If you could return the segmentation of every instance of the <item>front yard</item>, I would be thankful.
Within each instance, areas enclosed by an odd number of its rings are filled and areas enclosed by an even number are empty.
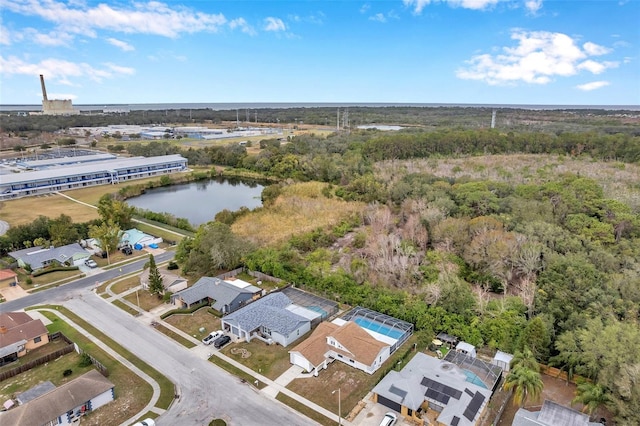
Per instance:
[[[276,344],[268,345],[258,339],[254,339],[250,342],[241,342],[228,345],[220,351],[238,362],[267,377],[274,380],[287,370],[291,365],[289,361],[289,353],[290,347],[286,348]],[[251,355],[243,357],[241,349],[243,349]],[[300,341],[309,336],[308,332]],[[295,347],[295,344],[290,345]]]
[[[200,340],[213,331],[220,330],[220,319],[208,311],[209,307],[204,307],[191,314],[174,314],[163,320],[170,324],[193,337]],[[201,328],[203,328],[204,332],[200,332]]]

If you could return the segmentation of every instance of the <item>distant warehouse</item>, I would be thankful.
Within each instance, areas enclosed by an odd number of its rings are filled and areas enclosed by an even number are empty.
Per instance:
[[[120,158],[77,165],[11,174],[0,175],[0,200],[4,200],[53,192],[107,184],[117,184],[125,181],[167,174],[187,170],[187,159],[179,155],[166,155],[168,156]]]

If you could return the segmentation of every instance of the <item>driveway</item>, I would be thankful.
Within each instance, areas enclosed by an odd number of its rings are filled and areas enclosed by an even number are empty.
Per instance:
[[[312,425],[316,423],[257,391],[251,385],[241,383],[239,379],[198,356],[146,324],[137,320],[99,297],[92,292],[86,290],[64,301],[63,305],[106,334],[147,363],[165,375],[172,381],[179,384],[178,394],[182,396],[157,421],[158,426],[179,425],[206,425],[214,418],[224,418],[229,425],[264,425],[268,426],[295,425]]]

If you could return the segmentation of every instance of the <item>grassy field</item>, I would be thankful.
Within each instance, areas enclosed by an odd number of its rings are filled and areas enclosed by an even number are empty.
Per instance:
[[[234,232],[261,245],[268,245],[286,240],[292,235],[311,231],[320,227],[335,225],[349,216],[364,210],[366,204],[357,202],[348,202],[335,198],[327,198],[321,193],[326,184],[314,182],[295,184],[284,188],[281,194],[270,208],[240,217],[232,226]]]
[[[213,331],[220,329],[220,319],[208,312],[208,308],[204,307],[191,314],[175,314],[166,318],[165,321],[184,332],[200,340]],[[206,331],[200,332],[201,327]]]
[[[140,284],[140,280],[138,276],[130,276],[132,277],[125,278],[117,282],[111,286],[111,291],[116,294],[119,294],[139,286]]]
[[[42,196],[21,198],[16,200],[4,201],[0,203],[0,219],[8,222],[11,226],[15,226],[30,223],[40,215],[52,218],[59,217],[61,213],[70,216],[75,223],[84,222],[99,218],[97,210],[87,206],[79,204],[58,195],[52,194]]]
[[[173,340],[189,349],[190,349],[196,346],[194,343],[188,340],[181,335],[170,329],[160,324],[154,326],[157,330]]]
[[[255,387],[256,385],[255,379],[251,375],[246,373],[242,370],[238,368],[216,356],[209,357],[209,361],[218,366],[222,368],[228,372],[238,377],[240,380],[244,380],[247,384]],[[263,389],[267,384],[258,381],[257,386],[258,389]]]
[[[139,312],[133,308],[132,308],[118,299],[112,301],[112,304],[122,310],[128,313],[133,316],[135,316],[139,314]]]
[[[148,311],[161,305],[164,303],[161,298],[156,295],[151,294],[149,291],[141,289],[141,290],[132,293],[124,297],[124,299],[133,304],[139,306],[142,310]]]

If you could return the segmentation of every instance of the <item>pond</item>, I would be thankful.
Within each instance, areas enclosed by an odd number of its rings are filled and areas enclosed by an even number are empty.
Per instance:
[[[235,211],[243,207],[251,209],[262,206],[261,195],[264,186],[254,182],[226,179],[213,179],[157,188],[148,189],[145,194],[126,200],[129,205],[156,212],[164,212],[169,213],[179,218],[185,218],[196,227],[213,219],[217,213],[225,209]]]

